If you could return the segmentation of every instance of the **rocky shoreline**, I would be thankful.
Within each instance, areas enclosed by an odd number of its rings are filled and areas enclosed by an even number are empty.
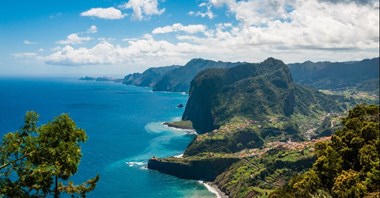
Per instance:
[[[229,198],[229,196],[224,193],[217,185],[212,182],[205,182],[204,184],[209,191],[213,193],[217,194],[217,198]],[[210,188],[212,189],[209,189]]]

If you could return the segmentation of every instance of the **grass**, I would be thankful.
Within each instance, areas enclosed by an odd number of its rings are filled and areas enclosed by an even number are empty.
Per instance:
[[[193,126],[191,121],[174,121],[172,122],[165,122],[164,124],[170,127],[173,127],[183,129],[193,129]]]

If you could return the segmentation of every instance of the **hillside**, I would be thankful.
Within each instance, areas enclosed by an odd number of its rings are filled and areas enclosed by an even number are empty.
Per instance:
[[[295,116],[317,117],[330,112],[339,112],[343,111],[351,100],[343,97],[330,95],[326,95],[318,91],[295,84],[288,68],[282,61],[270,58],[259,64],[242,64],[232,68],[224,69],[210,69],[199,73],[191,83],[190,94],[182,119],[192,121],[193,127],[200,133],[211,131],[218,128],[235,117],[241,117],[261,123],[276,122],[284,121],[285,124],[292,120]]]
[[[340,90],[350,88],[356,88],[359,90],[374,92],[378,93],[379,85],[379,58],[375,58],[371,59],[366,59],[361,61],[349,62],[313,62],[309,61],[302,63],[288,64],[290,70],[293,78],[295,82],[302,84],[311,86],[320,89]],[[371,82],[365,82],[369,80]]]
[[[181,66],[173,65],[174,66],[169,66],[150,68],[148,69],[142,73],[136,73],[130,74],[124,77],[123,84],[140,86],[151,87],[155,86],[157,82],[161,79],[163,75],[172,70],[179,68]]]
[[[263,197],[288,195],[288,183],[293,186],[291,178],[314,168],[315,160],[320,154],[313,151],[331,140],[336,142],[335,136],[331,139],[330,135],[336,130],[342,129],[341,117],[345,114],[347,109],[356,104],[354,99],[341,96],[327,95],[314,89],[294,83],[288,67],[281,61],[273,58],[269,58],[260,64],[243,64],[230,68],[217,68],[205,70],[199,73],[191,83],[190,94],[183,118],[188,123],[192,122],[192,125],[199,133],[188,146],[184,153],[183,157],[155,158],[150,159],[147,168],[183,178],[210,181],[230,197]],[[360,138],[354,141],[344,140],[354,146],[363,142]],[[371,115],[362,117],[366,119],[373,119]],[[362,113],[360,109],[355,111],[355,115]],[[372,137],[373,134],[366,134],[364,138]],[[343,125],[347,124],[347,119],[343,119]],[[306,197],[304,196],[289,196],[293,197]],[[285,190],[277,190],[283,187]],[[373,187],[371,182],[371,192]]]
[[[304,173],[295,177],[286,185],[272,194],[271,197],[345,197],[371,197],[375,198],[380,196],[380,156],[379,152],[380,146],[379,113],[379,106],[371,105],[359,105],[350,111],[349,115],[343,119],[343,128],[339,130],[331,137],[331,141],[319,144],[316,148],[316,152],[317,158],[311,169]]]
[[[189,92],[190,83],[197,74],[202,71],[206,69],[213,68],[229,68],[237,65],[241,63],[224,62],[218,61],[218,62],[210,60],[200,59],[193,59],[183,66],[170,71],[163,75],[161,79],[157,82],[155,86],[153,86],[153,91],[161,91],[184,92]]]

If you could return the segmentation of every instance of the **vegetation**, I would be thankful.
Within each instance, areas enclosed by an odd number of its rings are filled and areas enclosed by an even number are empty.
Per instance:
[[[190,83],[197,74],[202,71],[206,69],[213,68],[229,68],[237,65],[241,63],[235,63],[225,62],[217,61],[219,62],[209,60],[199,59],[191,59],[187,64],[182,67],[173,70],[164,74],[160,80],[156,84],[153,88],[154,91],[162,91],[185,92],[189,92]]]
[[[380,154],[379,106],[371,105],[359,105],[350,111],[348,117],[343,119],[343,128],[335,133],[331,138],[331,142],[321,143],[316,146],[317,159],[312,168],[307,172],[292,179],[288,185],[272,194],[271,197],[309,197],[322,196],[345,197],[362,197],[368,195],[373,197],[380,196]]]
[[[168,125],[166,126],[182,129],[193,129],[192,122],[190,121],[174,121],[172,122],[165,122],[164,125]]]
[[[127,75],[124,79],[123,84],[152,87],[154,91],[161,91],[184,92],[189,92],[190,84],[191,80],[197,75],[197,73],[203,70],[211,68],[226,68],[235,66],[241,63],[220,62],[222,61],[215,62],[215,61],[200,59],[191,59],[186,65],[182,66],[177,66],[177,65],[162,67],[150,68],[142,73],[135,73]]]
[[[352,99],[339,96],[326,95],[316,90],[298,85],[293,82],[289,69],[282,61],[270,58],[259,64],[243,64],[227,69],[210,69],[199,73],[194,79],[191,84],[190,95],[182,120],[191,120],[195,129],[200,133],[208,132],[218,128],[227,123],[234,117],[243,117],[256,122],[266,123],[270,122],[267,117],[274,117],[278,120],[290,121],[300,126],[297,119],[292,120],[291,116],[297,114],[305,116],[309,119],[316,119],[330,112],[341,112],[350,106],[353,101]]]
[[[181,66],[173,65],[174,66],[157,67],[148,69],[142,73],[136,73],[130,74],[124,77],[123,84],[140,86],[151,87],[155,86],[161,79],[165,74],[171,71],[180,67]]]
[[[87,192],[93,191],[99,178],[99,175],[79,185],[75,185],[72,181],[67,180],[77,172],[81,156],[80,143],[85,142],[87,138],[85,131],[77,127],[75,123],[67,114],[63,114],[57,117],[52,121],[42,126],[37,126],[38,120],[38,114],[34,112],[27,112],[25,116],[24,126],[18,131],[9,133],[4,135],[0,150],[0,196],[13,197],[44,197],[48,195],[52,195],[56,197],[63,193],[85,197]]]
[[[379,58],[374,58],[355,62],[318,62],[316,63],[308,61],[303,63],[290,64],[288,65],[292,74],[293,79],[298,83],[314,87],[318,89],[339,90],[349,90],[356,89],[359,91],[377,92],[378,97],[379,77]]]
[[[270,193],[280,186],[284,185],[291,177],[304,170],[310,168],[315,159],[309,150],[292,150],[274,149],[269,152],[261,156],[245,158],[234,164],[226,171],[221,174],[216,178],[215,183],[227,194],[231,197],[267,197]]]

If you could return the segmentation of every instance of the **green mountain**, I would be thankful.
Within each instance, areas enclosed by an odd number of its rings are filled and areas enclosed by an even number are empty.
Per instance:
[[[148,69],[142,73],[136,73],[130,74],[124,77],[123,84],[141,86],[148,87],[152,87],[156,85],[159,80],[163,77],[163,75],[171,71],[180,67],[181,66],[175,65],[171,66],[169,66],[150,68]]]
[[[315,145],[321,142],[329,141],[330,137],[323,137],[331,134],[331,128],[340,126],[339,121],[341,113],[356,102],[351,98],[346,98],[342,96],[328,95],[313,89],[294,83],[288,67],[281,61],[273,58],[269,58],[263,62],[256,64],[245,63],[229,68],[215,68],[202,71],[191,82],[190,94],[183,117],[179,125],[193,126],[199,133],[188,146],[182,158],[171,157],[167,158],[151,158],[148,163],[148,168],[176,176],[181,178],[211,181],[230,197],[266,197],[277,189],[285,185],[294,176],[312,167],[316,157],[313,151]],[[313,138],[317,139],[307,140]]]
[[[379,58],[374,58],[372,59],[366,59],[361,61],[347,62],[316,62],[316,63],[308,61],[303,63],[288,64],[293,78],[295,82],[302,84],[311,86],[320,89],[340,90],[350,88],[358,88],[358,90],[368,91],[373,92],[378,92],[379,86]],[[370,85],[367,81],[370,80]]]
[[[289,68],[281,61],[273,58],[269,58],[263,62],[258,64],[247,63],[239,65],[235,67],[222,69],[211,69],[200,72],[191,83],[190,94],[182,119],[191,121],[195,130],[201,133],[211,131],[218,128],[235,117],[243,117],[253,121],[265,123],[271,120],[276,120],[291,121],[292,116],[300,116],[313,117],[330,112],[339,112],[347,108],[339,102],[349,102],[349,100],[338,96],[326,95],[317,91],[294,83]]]
[[[191,59],[187,64],[183,66],[168,72],[157,82],[155,86],[153,86],[153,91],[161,91],[184,92],[189,92],[190,83],[197,74],[202,71],[206,69],[213,68],[229,68],[240,64],[242,63],[237,63],[225,62],[217,61],[219,62],[209,60],[199,59]]]

